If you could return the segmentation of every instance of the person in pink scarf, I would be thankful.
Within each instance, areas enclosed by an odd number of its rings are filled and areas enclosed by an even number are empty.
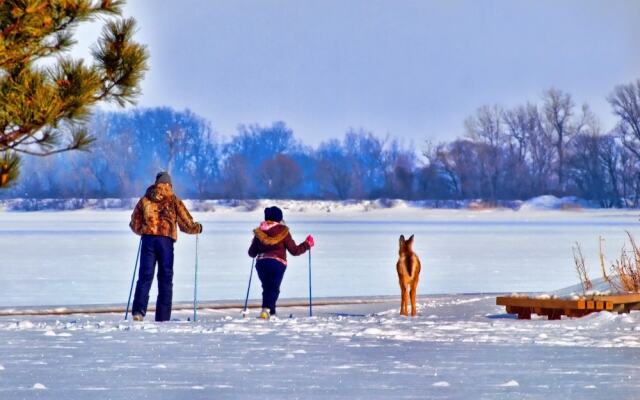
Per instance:
[[[307,236],[304,242],[297,244],[293,239],[288,228],[283,222],[283,211],[276,206],[265,208],[264,213],[265,218],[258,228],[254,229],[254,237],[248,252],[249,256],[257,259],[256,268],[263,287],[261,318],[267,319],[276,314],[276,303],[280,293],[280,287],[287,265],[287,252],[294,256],[302,255],[315,245],[312,235]]]

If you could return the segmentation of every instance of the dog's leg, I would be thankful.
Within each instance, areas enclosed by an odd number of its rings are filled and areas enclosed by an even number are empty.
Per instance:
[[[400,314],[403,315],[408,315],[407,308],[407,302],[408,298],[407,293],[407,288],[402,279],[400,279],[401,297],[401,301]]]
[[[403,287],[404,285],[403,298],[403,311],[402,315],[408,316],[408,310],[410,298],[409,293],[409,284],[404,282]]]
[[[416,296],[418,280],[414,279],[411,283],[411,291],[410,295],[411,301],[411,314],[412,316],[416,316],[417,309]]]

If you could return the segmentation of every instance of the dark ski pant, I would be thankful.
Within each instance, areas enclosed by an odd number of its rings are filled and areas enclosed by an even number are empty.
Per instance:
[[[163,236],[143,235],[142,242],[140,260],[140,267],[132,309],[132,314],[140,314],[145,317],[149,300],[149,293],[153,280],[156,262],[158,264],[157,281],[158,279],[158,295],[156,303],[155,321],[169,321],[171,317],[173,280],[174,244],[172,238]]]
[[[257,272],[262,284],[263,291],[262,294],[262,307],[270,309],[270,314],[273,315],[276,313],[276,302],[280,293],[280,287],[286,268],[284,264],[274,259],[265,258],[257,261],[256,266]]]

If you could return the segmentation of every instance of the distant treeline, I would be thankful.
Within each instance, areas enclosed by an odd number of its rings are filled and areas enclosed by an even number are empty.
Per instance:
[[[227,139],[219,136],[208,121],[189,111],[177,111],[170,108],[135,109],[127,112],[99,112],[91,119],[90,132],[98,138],[90,153],[66,153],[54,157],[25,159],[20,179],[14,187],[0,192],[1,197],[64,198],[138,197],[160,170],[170,170],[179,195],[186,198],[213,198],[368,199],[372,198],[431,199],[482,199],[489,201],[525,199],[545,194],[572,195],[599,202],[603,207],[640,205],[640,80],[630,84],[617,86],[607,98],[620,122],[611,132],[603,132],[596,117],[586,105],[576,106],[570,94],[554,89],[547,90],[539,100],[507,109],[498,105],[481,107],[465,121],[466,132],[460,138],[448,143],[436,143],[426,140],[419,149],[402,145],[397,139],[379,136],[365,129],[351,129],[342,138],[325,141],[315,148],[302,143],[284,122],[276,122],[269,126],[249,125],[239,127],[236,134]]]

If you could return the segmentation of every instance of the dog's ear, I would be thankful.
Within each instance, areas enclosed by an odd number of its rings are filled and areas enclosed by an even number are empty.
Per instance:
[[[401,248],[405,243],[405,240],[404,235],[400,235],[399,242]]]
[[[406,242],[407,247],[410,249],[412,249],[414,239],[414,235],[411,235],[409,239]]]

